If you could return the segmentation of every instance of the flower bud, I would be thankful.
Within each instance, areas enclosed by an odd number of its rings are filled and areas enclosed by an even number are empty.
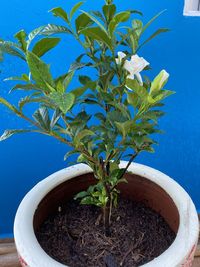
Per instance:
[[[150,92],[150,93],[158,91],[162,89],[167,82],[169,77],[169,73],[168,73],[164,70],[162,70],[156,77],[153,81],[151,85]]]

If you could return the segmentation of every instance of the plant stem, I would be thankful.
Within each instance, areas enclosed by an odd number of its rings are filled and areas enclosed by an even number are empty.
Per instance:
[[[133,161],[137,156],[139,153],[138,151],[134,153],[131,157],[127,165],[119,178],[119,179],[123,178],[123,177],[127,171],[129,167]]]
[[[108,200],[108,201],[105,207],[103,207],[103,211],[104,223],[105,234],[107,237],[110,236],[111,232],[110,234],[110,218],[111,214],[110,207],[111,200]]]
[[[110,172],[110,167],[109,162],[108,162],[105,167],[105,161],[104,163],[102,156],[100,159],[100,164],[102,171],[102,180],[106,193],[106,195],[108,199],[104,207],[103,208],[103,214],[104,226],[105,234],[106,236],[110,236],[110,223],[111,213],[112,201],[111,190],[110,186],[107,182],[105,178],[109,176]]]

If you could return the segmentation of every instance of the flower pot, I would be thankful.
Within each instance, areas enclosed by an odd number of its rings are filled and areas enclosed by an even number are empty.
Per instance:
[[[152,261],[141,266],[150,267],[187,267],[192,266],[192,262],[197,244],[199,228],[198,217],[192,200],[182,187],[169,177],[162,173],[149,167],[140,164],[132,163],[129,168],[126,177],[129,182],[128,184],[122,183],[119,187],[121,194],[138,201],[145,200],[145,203],[163,216],[172,229],[176,232],[176,236],[175,240],[169,248],[163,253]],[[22,266],[35,267],[62,267],[66,266],[56,261],[46,254],[36,239],[35,232],[48,215],[52,214],[57,210],[58,206],[70,199],[76,193],[87,188],[91,184],[95,182],[91,170],[87,165],[79,164],[54,173],[39,183],[25,196],[20,205],[17,212],[14,225],[14,233],[16,245]],[[121,162],[120,167],[124,168],[127,162]]]

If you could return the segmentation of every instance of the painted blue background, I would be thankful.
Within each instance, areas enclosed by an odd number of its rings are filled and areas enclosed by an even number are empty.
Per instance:
[[[198,209],[200,210],[200,178],[200,93],[199,77],[200,73],[200,18],[187,18],[183,16],[183,1],[155,0],[143,0],[125,1],[115,0],[120,9],[141,9],[144,14],[144,22],[163,9],[167,9],[163,16],[159,18],[149,32],[149,34],[158,27],[168,27],[172,31],[157,38],[144,48],[139,54],[150,62],[153,68],[152,74],[156,75],[164,67],[171,75],[168,88],[176,91],[176,94],[166,101],[166,108],[167,114],[161,121],[161,128],[165,130],[166,134],[158,137],[160,144],[156,149],[156,154],[142,154],[137,161],[159,169],[177,180],[191,195]],[[55,171],[65,167],[67,163],[62,160],[68,148],[49,137],[33,134],[19,135],[0,143],[0,236],[7,235],[12,232],[12,227],[15,213],[20,200],[28,190],[40,180]],[[28,32],[37,27],[49,23],[63,23],[54,17],[47,11],[53,7],[61,5],[65,8],[72,6],[75,1],[58,0],[54,1],[45,0],[41,1],[32,1],[10,0],[1,2],[0,17],[0,37],[6,39],[12,39],[13,34],[23,28]],[[69,37],[65,37],[66,41],[44,58],[50,63],[54,62],[52,68],[54,75],[65,71],[78,53],[79,46]],[[21,73],[24,67],[20,61],[7,56],[5,61],[0,65],[0,95],[6,96],[12,83],[2,81],[4,78]],[[0,133],[5,129],[23,128],[26,124],[12,116],[4,107],[0,106]],[[88,0],[83,9],[96,9],[101,6],[104,0]],[[14,102],[19,97],[19,93],[15,93],[6,97]]]

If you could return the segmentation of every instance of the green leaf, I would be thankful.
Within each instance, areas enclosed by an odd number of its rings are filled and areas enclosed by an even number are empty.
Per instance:
[[[21,99],[20,100],[18,104],[20,111],[22,111],[22,110],[26,104],[32,103],[45,104],[46,106],[50,106],[53,108],[55,108],[53,105],[53,107],[52,106],[48,98],[46,97],[37,97],[27,96]]]
[[[74,141],[74,142],[77,146],[84,137],[94,135],[94,132],[88,129],[85,129],[81,131],[75,136]]]
[[[74,75],[74,74],[73,70],[72,72],[68,72],[68,73],[61,76],[57,78],[56,79],[55,81],[56,85],[56,90],[61,93],[64,93],[68,87]]]
[[[75,62],[71,64],[70,67],[69,72],[73,72],[82,68],[87,67],[85,66],[89,66],[92,64],[90,63],[85,63]]]
[[[23,51],[19,51],[17,50],[21,50],[19,46],[16,44],[12,42],[2,41],[0,41],[0,50],[4,53],[10,54],[10,55],[19,57],[21,59],[25,61],[26,60],[23,54],[21,52]]]
[[[116,12],[116,5],[112,4],[108,5],[104,5],[102,9],[103,9],[103,12],[106,19],[108,23],[109,23],[115,14]]]
[[[143,16],[143,13],[141,11],[137,10],[130,10],[130,13],[133,14],[137,14],[141,16]]]
[[[46,53],[53,48],[60,42],[60,38],[44,38],[40,40],[35,44],[35,46],[33,48],[32,52],[38,56],[39,57],[43,56]]]
[[[6,100],[4,98],[0,97],[0,104],[2,104],[12,111],[13,112],[17,114],[19,113],[17,109]]]
[[[151,121],[157,122],[158,118],[164,115],[165,113],[161,111],[155,110],[150,110],[146,112],[142,117],[142,119],[153,120]]]
[[[88,196],[88,192],[84,191],[80,192],[79,193],[75,195],[74,199],[76,200],[80,198],[84,198],[84,197]]]
[[[98,18],[104,23],[106,23],[105,19],[101,12],[99,11],[91,11],[91,12],[94,16]]]
[[[151,99],[150,102],[152,104],[157,103],[155,102],[159,102],[163,100],[167,97],[173,94],[175,94],[175,93],[174,91],[166,90],[162,90],[156,95],[158,96],[153,97],[153,98],[149,96],[150,100]]]
[[[76,30],[79,35],[80,31],[84,29],[92,24],[93,24],[93,22],[87,15],[83,13],[84,14],[79,15],[75,21],[76,29]]]
[[[71,82],[74,76],[74,71],[70,71],[72,72],[69,72],[63,81],[63,84],[64,88],[67,88]]]
[[[61,116],[61,113],[59,109],[56,109],[53,114],[53,116],[52,116],[50,125],[51,129],[55,128],[53,127],[56,126],[57,123]]]
[[[50,10],[50,12],[52,12],[54,16],[62,18],[65,22],[69,23],[69,19],[67,14],[64,9],[61,8],[61,7],[57,7]]]
[[[45,27],[46,26],[43,26],[39,27],[30,32],[28,36],[27,46],[27,50],[28,49],[33,39],[39,34],[40,34]]]
[[[143,28],[142,33],[144,33],[144,32],[157,18],[167,10],[164,10],[160,12],[151,19]]]
[[[133,124],[134,123],[130,120],[131,121],[122,122],[124,123],[120,122],[115,122],[116,125],[118,129],[121,133],[124,139],[128,133],[130,130],[130,129]]]
[[[74,94],[70,93],[64,94],[62,94],[58,92],[54,92],[50,94],[50,97],[56,105],[64,114],[68,111],[70,110],[74,103],[75,99],[75,98]]]
[[[69,151],[65,154],[64,159],[64,160],[68,160],[66,159],[72,155],[79,153],[78,151],[74,150],[70,151]]]
[[[3,141],[7,139],[13,135],[15,134],[24,133],[30,132],[33,130],[16,129],[18,130],[6,130],[0,137],[0,141]]]
[[[33,115],[33,117],[36,121],[41,127],[43,129],[46,131],[50,131],[51,129],[50,124],[51,122],[49,116],[48,109],[46,107],[42,107],[37,110],[36,111]]]
[[[79,75],[79,80],[81,84],[85,85],[89,82],[91,81],[90,77],[85,75]]]
[[[47,82],[50,86],[54,87],[54,82],[49,69],[49,66],[38,57],[36,55],[29,51],[27,54],[27,61],[32,77],[38,86],[42,89],[46,91],[49,91],[49,86],[48,88]]]
[[[168,32],[170,30],[166,28],[161,28],[163,29],[159,29],[155,32],[146,40],[138,47],[137,51],[147,43],[157,36],[162,33]]]
[[[73,90],[72,91],[72,92],[75,96],[76,98],[84,94],[84,93],[87,89],[87,87],[85,86],[77,88]]]
[[[17,90],[39,90],[39,88],[34,84],[18,84],[14,86],[9,92],[11,92]]]
[[[21,45],[21,48],[24,49],[22,50],[26,52],[27,46],[26,38],[27,36],[26,32],[24,30],[20,30],[22,31],[17,32],[14,37],[18,40]]]
[[[98,25],[100,29],[106,33],[107,33],[107,32],[104,26],[92,15],[87,12],[83,11],[81,11],[82,13],[89,17],[92,21]]]
[[[124,11],[126,12],[121,12],[115,15],[113,19],[111,21],[109,25],[109,32],[111,36],[112,36],[115,30],[120,23],[125,22],[130,18],[130,14],[132,14],[128,11]]]
[[[133,37],[135,32],[136,35],[137,37],[137,41],[139,39],[142,32],[143,26],[143,24],[141,20],[135,19],[132,21],[132,27],[134,30]]]
[[[129,91],[127,94],[127,99],[128,103],[134,107],[135,108],[137,108],[140,102],[140,100],[138,96],[135,92],[130,93]]]
[[[82,2],[79,2],[72,7],[70,14],[70,20],[71,20],[76,11],[82,6],[84,2],[80,1]]]
[[[112,49],[112,44],[111,40],[107,34],[107,33],[102,30],[98,27],[95,27],[91,28],[87,28],[81,31],[82,34],[91,38],[94,40],[99,41],[105,44],[111,49]]]
[[[22,74],[22,76],[20,77],[17,76],[9,77],[3,80],[6,81],[22,81],[29,82],[29,78],[27,74]]]
[[[97,200],[90,196],[86,196],[85,198],[82,198],[81,203],[83,205],[92,205],[101,206],[101,202],[100,204]]]
[[[141,87],[140,86],[137,80],[135,79],[127,79],[126,81],[126,85],[125,86],[129,89],[133,90],[134,91],[139,91],[137,90]]]
[[[53,24],[47,24],[49,25],[45,26],[41,33],[42,34],[47,36],[57,34],[63,33],[72,34],[71,30],[64,26],[61,26]]]

